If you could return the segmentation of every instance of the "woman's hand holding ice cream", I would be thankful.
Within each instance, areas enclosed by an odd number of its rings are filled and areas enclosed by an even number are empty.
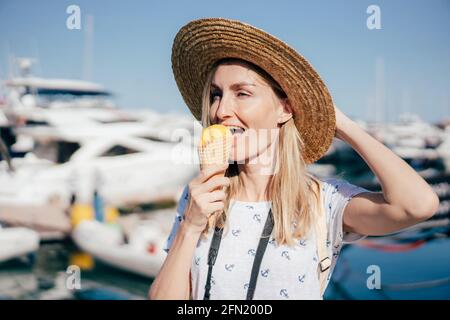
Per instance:
[[[192,231],[200,233],[204,230],[208,222],[208,218],[214,213],[224,209],[225,191],[224,193],[223,187],[227,187],[230,181],[228,177],[224,177],[221,173],[225,171],[228,165],[209,165],[207,168],[203,169],[197,177],[193,179],[189,185],[189,199],[184,214],[185,225],[186,223]]]
[[[232,141],[232,135],[229,129],[222,125],[213,125],[203,130],[201,140],[198,147],[200,164],[201,170],[199,175],[190,182],[189,187],[189,197],[187,206],[184,214],[186,223],[196,232],[202,232],[206,226],[211,215],[215,213],[220,212],[224,209],[225,189],[229,184],[229,178],[225,177],[225,172],[228,167],[228,162]]]

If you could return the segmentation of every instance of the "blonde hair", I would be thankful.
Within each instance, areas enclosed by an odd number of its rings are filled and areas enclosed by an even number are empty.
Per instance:
[[[278,138],[278,145],[276,152],[275,174],[272,175],[266,190],[266,197],[272,201],[272,211],[274,219],[274,237],[279,245],[293,245],[297,239],[306,237],[317,218],[320,208],[321,194],[321,185],[318,179],[306,171],[306,164],[302,156],[302,152],[304,144],[294,122],[293,117],[281,126]],[[244,64],[259,75],[270,85],[279,99],[287,98],[286,94],[275,80],[266,72],[252,63],[239,59],[233,59],[220,60],[213,66],[209,73],[204,87],[202,101],[202,124],[204,128],[210,125],[209,111],[211,104],[210,95],[212,79],[219,65],[234,63]],[[243,187],[239,177],[238,164],[230,164],[225,174],[230,178],[230,185],[226,191],[225,207],[222,213],[212,216],[202,235],[207,234],[211,227],[226,227],[227,216],[230,202],[236,195],[238,190]]]

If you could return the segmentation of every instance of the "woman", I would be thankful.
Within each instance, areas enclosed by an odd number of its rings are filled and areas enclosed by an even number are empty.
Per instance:
[[[412,225],[431,217],[438,208],[439,200],[427,183],[405,162],[363,130],[334,106],[328,91],[318,75],[307,61],[283,42],[259,29],[237,21],[222,19],[201,19],[189,23],[180,30],[174,42],[172,57],[173,69],[178,86],[192,113],[205,126],[221,124],[235,129],[229,166],[213,165],[201,170],[185,189],[178,206],[178,214],[167,244],[168,255],[149,293],[150,299],[321,299],[343,243],[359,239],[366,235],[384,235]],[[330,146],[333,137],[343,140],[359,153],[380,181],[383,192],[372,192],[339,179],[320,180],[306,172],[305,166],[318,160]],[[251,139],[251,132],[275,133],[258,135],[258,140]]]

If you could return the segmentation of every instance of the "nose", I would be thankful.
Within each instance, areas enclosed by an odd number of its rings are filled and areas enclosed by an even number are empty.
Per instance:
[[[231,98],[226,94],[223,94],[223,95],[219,103],[216,113],[217,120],[222,123],[224,120],[229,118],[233,116],[234,111],[233,102]]]

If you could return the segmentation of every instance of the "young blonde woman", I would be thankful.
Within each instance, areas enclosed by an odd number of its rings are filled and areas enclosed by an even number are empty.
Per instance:
[[[415,224],[432,216],[439,206],[438,197],[421,177],[405,162],[363,130],[334,106],[328,91],[319,76],[305,59],[283,42],[261,30],[239,21],[213,18],[193,21],[182,28],[175,38],[172,55],[173,70],[181,94],[193,114],[204,125],[221,124],[235,129],[230,164],[226,166],[214,165],[206,167],[186,187],[178,205],[178,214],[167,242],[167,257],[149,292],[150,299],[321,299],[344,242],[355,241],[367,235],[384,235]],[[306,165],[317,161],[328,149],[334,136],[351,145],[365,161],[381,183],[382,192],[372,192],[339,179],[318,179],[307,172]],[[277,132],[276,137],[253,140],[250,132]],[[322,213],[325,228],[319,229]],[[325,270],[328,275],[323,283],[321,278]],[[324,245],[318,240],[325,239]]]

